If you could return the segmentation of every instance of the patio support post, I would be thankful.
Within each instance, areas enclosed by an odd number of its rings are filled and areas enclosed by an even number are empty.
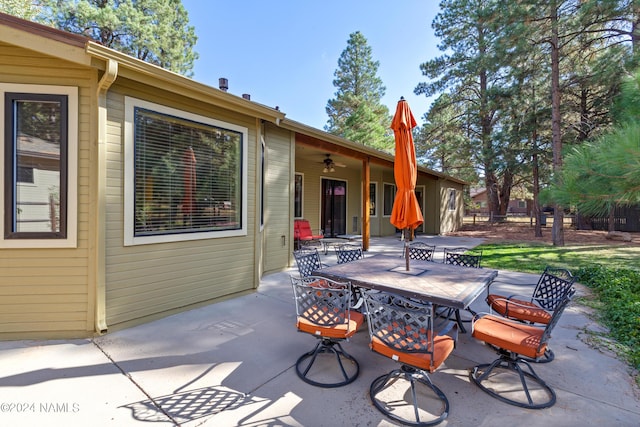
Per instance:
[[[363,161],[362,165],[363,173],[363,192],[362,190],[363,200],[362,231],[362,240],[363,250],[366,251],[369,249],[370,237],[370,157],[367,156]]]

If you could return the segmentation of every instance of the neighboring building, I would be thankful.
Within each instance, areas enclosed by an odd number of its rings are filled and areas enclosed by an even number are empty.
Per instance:
[[[467,212],[470,215],[475,214],[486,215],[490,214],[488,205],[488,201],[486,188],[479,188],[475,187],[470,189],[471,205]],[[506,214],[515,215],[530,216],[532,211],[533,201],[529,199],[516,199],[510,199]]]
[[[231,295],[255,291],[263,274],[291,266],[294,218],[303,217],[329,234],[362,234],[365,247],[369,236],[393,235],[397,230],[388,222],[394,194],[393,157],[286,118],[282,112],[145,63],[84,38],[0,13],[0,91],[2,95],[0,131],[4,138],[2,186],[3,209],[0,244],[0,339],[84,337],[139,323]],[[463,219],[462,189],[466,182],[420,167],[417,191],[425,216],[424,233],[435,234],[457,230]],[[324,164],[328,154],[333,163]]]

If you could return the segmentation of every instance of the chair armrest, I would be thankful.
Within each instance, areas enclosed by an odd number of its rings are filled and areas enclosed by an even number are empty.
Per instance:
[[[516,301],[514,301],[514,299],[525,300],[531,300],[531,296],[513,295],[509,295],[511,296],[500,298],[496,298],[495,301],[502,301],[506,302],[507,306],[512,305],[521,307],[526,308],[531,308],[531,306],[529,305],[522,304]]]
[[[504,301],[510,304],[522,306],[525,306],[512,300],[514,299],[526,300],[536,304],[542,307],[546,303],[557,303],[561,302],[564,298],[535,298],[528,295],[513,294],[503,298],[496,298],[496,301]]]
[[[475,322],[488,315],[498,319],[502,322],[509,323],[515,325],[522,326],[524,322],[506,317],[501,316],[498,314],[487,312],[479,312],[471,318],[471,332],[473,335],[474,325],[475,327]],[[537,328],[544,329],[547,325],[531,324],[526,325]]]
[[[563,297],[557,298],[535,298],[529,297],[531,301],[542,307],[546,305],[550,304],[556,308],[558,304],[564,300],[564,298]],[[551,309],[544,308],[545,310],[553,312],[555,310]]]

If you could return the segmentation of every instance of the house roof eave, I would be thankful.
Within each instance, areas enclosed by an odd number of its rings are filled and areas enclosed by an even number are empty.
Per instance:
[[[160,81],[166,84],[164,89],[208,103],[220,106],[278,124],[284,119],[285,114],[275,109],[204,84],[187,77],[146,62],[104,46],[94,41],[89,41],[86,45],[86,51],[90,56],[99,60],[104,64],[99,67],[106,68],[106,62],[112,60],[118,62],[118,72],[119,76],[141,81]]]
[[[370,157],[378,160],[383,164],[393,164],[395,159],[393,155],[349,140],[341,137],[293,120],[286,117],[281,123],[281,127],[320,141],[325,141],[336,146],[347,150],[352,153],[358,153],[362,154],[361,158]],[[431,169],[423,166],[418,166],[418,171],[430,175],[434,176],[440,179],[454,182],[463,185],[470,185],[467,181],[462,180]]]
[[[70,62],[87,66],[91,65],[91,59],[86,54],[84,48],[89,39],[85,36],[74,34],[41,24],[33,22],[0,12],[0,24],[2,31],[0,31],[0,41],[50,56],[62,57]]]

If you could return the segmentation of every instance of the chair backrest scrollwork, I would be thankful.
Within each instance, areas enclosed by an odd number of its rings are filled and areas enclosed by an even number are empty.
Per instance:
[[[363,251],[361,245],[346,244],[337,246],[336,247],[337,264],[341,264],[351,262],[363,258]]]
[[[466,248],[461,247],[457,248],[444,248],[444,252],[443,263],[448,264],[474,268],[480,268],[480,266],[482,255],[481,251],[476,251],[473,253],[468,253]]]
[[[434,337],[433,312],[433,305],[429,303],[420,303],[401,296],[383,292],[377,292],[365,291],[365,301],[370,335],[377,338],[389,347],[407,353],[425,353],[433,355],[434,349],[433,341]]]
[[[312,272],[322,268],[320,257],[317,248],[304,248],[293,252],[294,257],[301,277],[311,276]]]
[[[540,277],[532,295],[532,300],[538,304],[544,309],[552,311],[557,310],[557,306],[561,303],[566,295],[575,293],[575,289],[573,286],[575,278],[569,270],[561,268],[546,267],[544,271]]]
[[[571,292],[564,296],[557,305],[556,309],[554,310],[551,318],[549,322],[546,326],[538,347],[539,350],[542,346],[546,345],[551,337],[551,333],[557,324],[563,312],[571,300],[573,296],[573,292]]]
[[[410,259],[418,260],[433,261],[433,255],[435,251],[435,246],[431,245],[421,242],[414,242],[408,245]]]
[[[310,276],[298,278],[291,276],[291,280],[294,292],[297,315],[304,318],[311,323],[323,327],[332,327],[349,323],[350,313],[349,309],[351,302],[351,287],[349,282],[338,282],[328,279],[314,276]]]

